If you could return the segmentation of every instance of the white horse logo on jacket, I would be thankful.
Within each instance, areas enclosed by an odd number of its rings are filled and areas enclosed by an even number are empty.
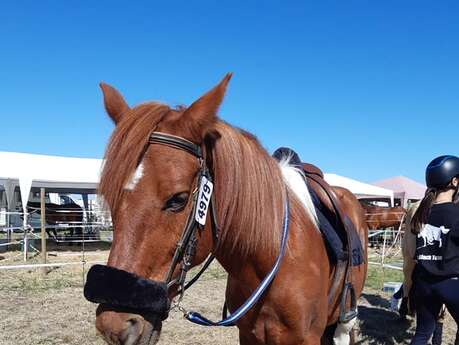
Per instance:
[[[420,232],[417,236],[418,238],[422,238],[424,241],[424,245],[419,248],[421,248],[425,247],[429,245],[433,245],[435,240],[439,242],[439,247],[442,247],[442,240],[441,236],[442,234],[446,234],[451,230],[444,227],[445,226],[437,227],[429,224],[425,224]]]

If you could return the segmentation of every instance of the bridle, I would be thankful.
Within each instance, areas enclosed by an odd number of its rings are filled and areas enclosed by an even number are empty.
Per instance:
[[[152,132],[149,138],[149,144],[161,144],[185,151],[193,155],[199,160],[200,168],[198,175],[198,189],[193,192],[193,203],[192,210],[189,216],[174,254],[172,262],[165,279],[168,289],[177,283],[178,287],[179,297],[174,307],[184,312],[185,318],[194,323],[207,326],[233,326],[237,320],[241,318],[259,299],[276,275],[285,252],[288,235],[289,213],[289,203],[287,194],[284,209],[284,213],[283,228],[280,251],[276,260],[271,270],[265,277],[246,302],[241,306],[231,315],[218,322],[214,322],[195,312],[188,312],[180,306],[185,290],[198,280],[202,273],[204,272],[214,259],[214,254],[211,254],[201,269],[189,283],[185,284],[186,275],[191,267],[197,244],[196,229],[203,229],[205,222],[201,222],[195,217],[202,201],[200,197],[204,187],[203,181],[211,182],[213,190],[212,177],[207,167],[206,160],[202,153],[201,147],[194,143],[184,138],[160,132]],[[218,236],[219,232],[214,203],[213,193],[211,189],[207,208],[210,207],[211,215],[213,238],[218,241]],[[176,266],[181,259],[180,272],[176,279],[172,278]]]
[[[285,198],[281,243],[279,253],[271,269],[251,295],[239,308],[230,315],[217,322],[212,321],[195,312],[187,312],[180,304],[184,295],[185,290],[195,283],[215,258],[214,253],[218,245],[219,231],[215,209],[212,175],[207,166],[206,158],[200,146],[184,138],[156,131],[153,131],[150,135],[140,162],[149,145],[154,144],[164,145],[184,151],[196,157],[199,163],[199,170],[197,174],[197,182],[192,194],[192,207],[174,253],[170,266],[163,281],[154,281],[142,278],[132,273],[112,267],[101,265],[93,265],[89,271],[84,291],[85,296],[89,301],[134,310],[154,311],[161,315],[167,315],[170,310],[177,309],[183,312],[185,318],[194,323],[206,326],[232,326],[253,307],[263,294],[274,278],[277,273],[286,250],[289,228],[289,204],[287,192]],[[198,239],[197,232],[204,229],[208,211],[210,211],[214,250],[209,256],[199,272],[187,283],[185,283],[187,274],[190,269],[196,253]],[[172,304],[167,302],[170,289],[177,286],[176,297]],[[127,298],[122,294],[122,290],[133,293]],[[174,278],[174,273],[180,264],[179,273]],[[123,285],[116,290],[112,289],[113,285]],[[153,300],[155,294],[159,301]]]
[[[218,227],[213,198],[213,188],[212,177],[207,166],[201,147],[184,138],[160,132],[152,132],[149,137],[148,144],[160,144],[179,149],[191,154],[197,158],[199,162],[199,170],[197,176],[197,184],[191,196],[192,200],[192,208],[181,236],[174,253],[171,263],[164,280],[169,290],[176,284],[179,298],[175,305],[177,307],[182,299],[184,293],[199,277],[203,273],[205,269],[197,274],[189,283],[185,285],[186,276],[191,267],[196,250],[198,240],[195,233],[199,230],[203,230],[206,222],[207,211],[210,209],[211,213],[211,225],[214,243],[214,247],[216,247],[218,238]],[[203,267],[208,267],[215,257],[211,254]],[[180,264],[180,271],[177,277],[173,279],[173,275],[179,262]],[[199,217],[199,211],[204,213]]]

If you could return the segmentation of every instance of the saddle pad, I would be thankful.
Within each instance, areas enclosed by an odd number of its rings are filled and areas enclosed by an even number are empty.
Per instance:
[[[364,253],[361,242],[354,225],[350,219],[345,216],[343,220],[350,231],[349,237],[351,242],[348,246],[346,231],[343,226],[341,221],[322,203],[317,195],[312,188],[308,188],[312,198],[315,207],[319,222],[319,227],[325,242],[328,254],[332,262],[343,261],[348,261],[347,249],[351,249],[352,259],[351,266],[358,266],[364,262]],[[321,177],[323,174],[319,168],[309,164],[304,164],[297,153],[293,150],[287,147],[280,147],[273,154],[273,158],[279,161],[288,160],[290,165],[304,171],[306,176],[311,173]]]
[[[309,188],[312,199],[319,221],[319,228],[323,236],[329,257],[333,263],[340,261],[348,261],[348,256],[347,252],[348,248],[351,250],[352,266],[357,266],[364,263],[364,254],[362,244],[353,224],[351,220],[347,217],[342,221],[346,222],[348,229],[352,229],[349,237],[351,242],[348,246],[345,230],[340,222],[335,215],[330,212],[327,207],[325,207],[313,189]]]

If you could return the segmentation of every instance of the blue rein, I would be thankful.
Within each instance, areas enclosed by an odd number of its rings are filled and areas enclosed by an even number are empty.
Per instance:
[[[286,250],[289,228],[289,206],[288,195],[286,195],[286,199],[284,207],[283,230],[279,254],[271,270],[252,294],[233,314],[217,322],[211,321],[200,314],[196,312],[188,312],[184,315],[186,319],[193,323],[205,326],[234,326],[236,322],[250,310],[261,297],[276,275],[278,271]]]

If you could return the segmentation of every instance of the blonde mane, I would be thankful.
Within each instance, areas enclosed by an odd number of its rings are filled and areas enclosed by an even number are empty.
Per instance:
[[[218,216],[222,230],[221,241],[243,255],[263,250],[272,255],[278,251],[280,243],[283,218],[283,207],[286,196],[286,187],[278,164],[262,147],[254,136],[242,130],[230,126],[223,122],[217,122],[216,129],[221,137],[217,140],[213,153],[213,160],[216,188],[215,192]]]

